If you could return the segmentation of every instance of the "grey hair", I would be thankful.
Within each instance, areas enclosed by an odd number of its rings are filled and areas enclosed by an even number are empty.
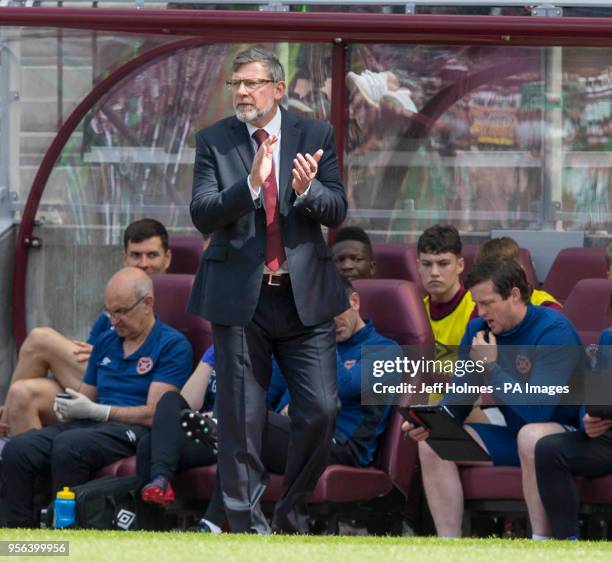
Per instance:
[[[262,63],[267,69],[270,75],[270,78],[276,82],[285,81],[285,73],[282,65],[274,53],[260,48],[255,47],[239,52],[234,59],[232,65],[232,71],[235,72],[244,65],[256,62]]]
[[[138,299],[144,298],[147,294],[153,295],[153,282],[151,278],[146,274],[146,278],[142,278],[137,280],[133,287],[134,291],[135,298]]]

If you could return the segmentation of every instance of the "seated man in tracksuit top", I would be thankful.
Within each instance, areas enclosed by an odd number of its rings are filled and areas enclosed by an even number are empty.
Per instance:
[[[117,460],[134,454],[139,439],[147,433],[159,398],[167,391],[180,389],[190,374],[192,362],[192,349],[185,337],[156,318],[153,311],[154,301],[152,281],[144,271],[130,266],[121,270],[110,279],[104,293],[105,309],[115,329],[104,332],[95,343],[80,391],[66,388],[69,398],[58,397],[55,401],[55,412],[61,422],[41,429],[33,429],[17,436],[5,446],[3,458],[3,494],[7,509],[7,525],[27,527],[36,526],[36,516],[33,512],[34,483],[37,477],[51,472],[53,494],[65,486],[73,487],[91,479],[97,470]]]
[[[503,389],[503,384],[527,380],[533,385],[569,385],[583,358],[579,335],[567,318],[553,309],[529,304],[530,291],[524,271],[515,260],[488,258],[477,264],[466,282],[478,307],[480,318],[470,321],[461,345],[473,361],[486,361],[486,370],[482,382],[475,376],[455,377],[452,381],[462,384],[489,385]],[[465,425],[466,430],[489,452],[495,465],[521,466],[524,491],[534,535],[541,534],[541,521],[545,514],[538,492],[535,476],[534,455],[535,444],[541,436],[573,430],[578,425],[578,407],[563,406],[536,398],[529,403],[510,400],[504,393],[495,390],[494,394],[507,426],[474,423]],[[460,537],[463,509],[463,496],[460,475],[456,463],[441,459],[427,443],[428,431],[406,422],[402,427],[419,443],[419,452],[426,495],[439,537]],[[441,403],[450,405],[455,416],[462,422],[471,408],[465,394],[460,397],[464,406],[451,405],[457,396],[446,396]]]

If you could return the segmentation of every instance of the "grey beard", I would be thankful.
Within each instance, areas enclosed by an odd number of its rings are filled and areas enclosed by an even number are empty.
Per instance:
[[[235,115],[238,120],[242,122],[251,124],[263,116],[264,112],[263,110],[255,110],[244,113],[237,110],[235,110]]]

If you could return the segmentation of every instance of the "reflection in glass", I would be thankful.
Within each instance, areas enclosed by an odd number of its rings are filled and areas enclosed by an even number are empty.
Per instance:
[[[347,76],[348,121],[346,171],[353,222],[359,222],[379,238],[414,241],[423,229],[437,221],[455,224],[462,233],[488,234],[491,229],[566,229],[605,230],[610,221],[610,166],[608,156],[612,93],[611,69],[604,49],[378,45],[355,45],[350,52],[350,71]]]
[[[72,136],[50,178],[42,203],[46,208],[53,207],[53,222],[77,225],[77,240],[86,241],[91,235],[90,225],[106,225],[107,243],[118,243],[124,226],[136,218],[154,215],[170,228],[193,231],[188,212],[191,188],[195,132],[232,113],[231,96],[225,85],[231,74],[231,60],[245,45],[204,45],[165,52],[153,61],[138,68],[115,86],[88,113]],[[331,50],[327,45],[271,44],[285,65],[288,88],[286,104],[290,110],[320,119],[328,119],[331,95]]]

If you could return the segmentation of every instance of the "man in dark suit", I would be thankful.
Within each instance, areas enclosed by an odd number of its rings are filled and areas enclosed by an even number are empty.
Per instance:
[[[260,458],[272,354],[285,374],[292,399],[290,452],[285,473],[286,491],[274,510],[273,526],[284,532],[308,532],[305,502],[327,462],[337,408],[336,362],[334,317],[349,308],[340,280],[321,231],[321,225],[332,227],[343,222],[348,206],[339,174],[332,129],[328,123],[297,117],[279,107],[285,93],[284,70],[275,55],[259,49],[249,49],[236,56],[229,85],[236,114],[198,133],[191,210],[193,224],[203,233],[212,235],[210,245],[204,253],[191,296],[190,310],[212,321],[216,351],[219,468],[226,512],[232,531],[266,533],[271,531],[259,504],[269,478]]]

